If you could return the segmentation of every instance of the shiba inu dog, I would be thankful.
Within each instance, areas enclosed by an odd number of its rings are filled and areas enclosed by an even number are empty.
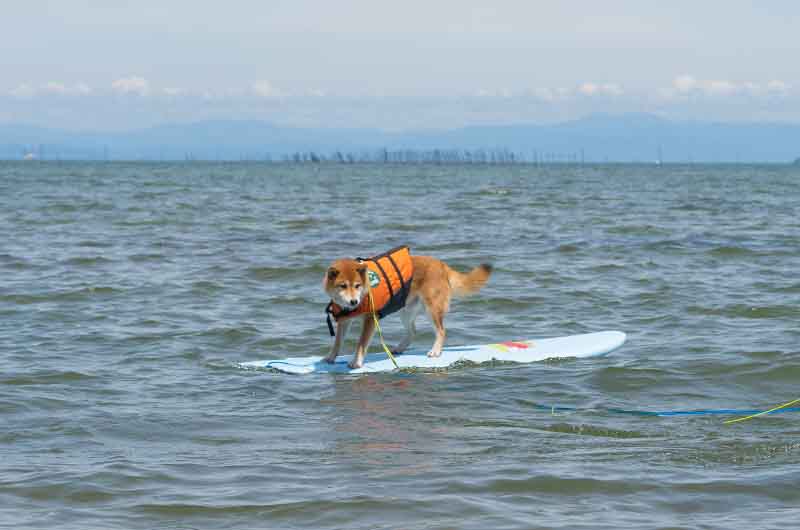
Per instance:
[[[366,352],[375,330],[373,311],[380,317],[399,310],[407,334],[392,352],[401,353],[409,347],[416,333],[415,321],[424,308],[428,312],[435,329],[436,337],[428,356],[435,357],[440,356],[446,337],[444,321],[452,297],[462,297],[476,292],[487,282],[492,270],[492,265],[483,264],[465,274],[456,271],[440,260],[427,256],[410,256],[407,247],[400,247],[385,254],[367,260],[353,259],[340,259],[333,262],[327,270],[322,284],[331,301],[326,311],[335,317],[337,333],[331,350],[325,361],[333,363],[340,352],[343,340],[353,321],[359,318],[364,322],[354,358],[348,365],[352,368],[362,367]],[[329,326],[333,335],[333,328],[329,320]]]

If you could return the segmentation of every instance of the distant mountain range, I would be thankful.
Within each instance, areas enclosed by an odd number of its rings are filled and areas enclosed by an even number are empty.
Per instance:
[[[40,158],[44,159],[181,160],[185,159],[224,160],[277,160],[310,155],[338,159],[366,157],[379,158],[384,149],[391,151],[476,151],[510,153],[514,160],[593,162],[769,162],[790,163],[800,156],[800,124],[760,123],[724,123],[672,121],[648,114],[594,115],[581,119],[557,124],[539,125],[529,124],[467,127],[458,129],[388,132],[375,129],[351,129],[293,128],[256,121],[208,121],[195,123],[169,124],[125,132],[80,132],[0,123],[0,159]]]

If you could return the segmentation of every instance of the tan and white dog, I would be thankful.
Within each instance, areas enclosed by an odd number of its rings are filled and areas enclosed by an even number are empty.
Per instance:
[[[427,356],[436,357],[441,355],[446,336],[444,321],[452,297],[459,298],[476,292],[487,282],[492,270],[492,265],[483,264],[464,274],[451,269],[447,264],[435,258],[426,256],[410,256],[413,263],[413,276],[404,307],[400,311],[406,334],[393,352],[401,353],[409,347],[416,333],[415,320],[424,307],[427,311],[435,328],[436,338]],[[346,309],[354,309],[359,306],[370,288],[367,267],[364,262],[351,259],[339,259],[332,263],[326,273],[322,286],[333,302]],[[364,322],[354,357],[348,366],[359,369],[363,365],[365,354],[375,330],[375,322],[371,312],[351,317],[345,315],[336,319],[337,330],[334,343],[325,361],[332,364],[340,352],[343,340],[353,320],[360,318]]]

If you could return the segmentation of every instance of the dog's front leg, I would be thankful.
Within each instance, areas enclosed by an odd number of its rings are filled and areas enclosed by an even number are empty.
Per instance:
[[[340,352],[343,341],[352,322],[352,319],[339,319],[337,322],[337,327],[335,341],[328,356],[324,358],[324,361],[331,364],[334,363],[336,358]]]
[[[369,314],[364,317],[364,321],[362,331],[355,354],[349,365],[352,369],[362,368],[367,349],[371,341],[375,328],[375,323],[371,314]]]

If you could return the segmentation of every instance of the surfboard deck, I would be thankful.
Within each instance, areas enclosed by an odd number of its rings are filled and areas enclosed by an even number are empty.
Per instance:
[[[395,356],[400,369],[426,369],[445,368],[461,361],[480,363],[496,360],[523,363],[530,363],[552,358],[579,358],[605,355],[623,345],[626,339],[626,334],[618,331],[604,331],[592,333],[560,337],[517,341],[510,341],[481,345],[445,347],[440,357],[427,357],[427,350],[414,349]],[[339,355],[333,364],[325,362],[321,356],[298,357],[279,360],[263,360],[240,363],[243,368],[259,368],[272,369],[291,374],[330,373],[345,373],[352,374],[382,372],[388,372],[396,369],[393,363],[384,352],[367,354],[364,364],[361,368],[352,369],[347,365],[354,355]]]

